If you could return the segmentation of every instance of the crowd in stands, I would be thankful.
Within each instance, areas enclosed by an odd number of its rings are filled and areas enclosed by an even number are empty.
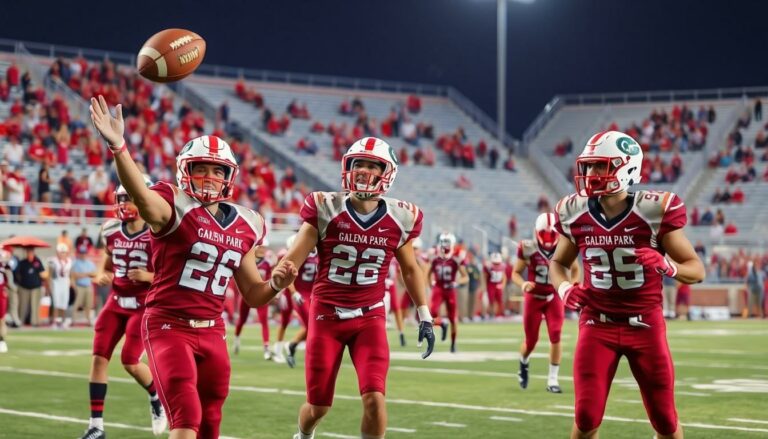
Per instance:
[[[439,152],[452,167],[474,168],[482,163],[493,170],[499,166],[509,171],[516,171],[512,150],[508,150],[506,158],[502,157],[499,148],[481,139],[476,143],[470,142],[463,128],[458,126],[454,132],[436,135],[432,123],[413,119],[423,111],[422,99],[415,95],[409,95],[404,102],[398,102],[380,122],[369,114],[360,96],[342,100],[338,107],[338,115],[344,118],[352,118],[353,122],[322,121],[313,119],[306,104],[293,99],[280,116],[266,103],[262,95],[240,78],[235,85],[235,95],[243,101],[251,103],[261,111],[261,129],[274,136],[283,136],[290,128],[293,119],[313,120],[308,133],[300,137],[294,146],[297,154],[314,155],[320,152],[321,146],[313,135],[326,135],[330,138],[331,156],[334,160],[339,160],[349,145],[357,139],[367,136],[377,136],[402,139],[402,146],[392,145],[396,149],[400,165],[410,165],[435,166]]]
[[[48,74],[50,79],[61,81],[86,100],[95,95],[102,94],[110,105],[122,104],[126,127],[125,136],[135,160],[153,180],[175,182],[175,157],[186,142],[199,135],[212,134],[227,139],[238,158],[241,170],[234,197],[239,202],[257,209],[267,216],[273,213],[297,213],[309,189],[297,181],[292,169],[287,169],[281,177],[276,177],[276,171],[267,158],[256,154],[248,143],[227,133],[228,108],[220,109],[216,129],[207,131],[205,117],[185,102],[175,105],[173,95],[140,78],[132,69],[121,69],[108,60],[97,64],[78,58],[71,61],[57,59],[51,64]],[[110,168],[111,156],[107,154],[103,143],[83,121],[70,118],[67,102],[59,94],[49,98],[44,88],[33,85],[27,72],[19,78],[18,67],[14,63],[7,71],[5,81],[12,87],[20,87],[22,97],[11,106],[9,117],[0,123],[0,172],[2,200],[20,203],[33,201],[62,203],[59,208],[39,207],[33,203],[8,208],[6,213],[48,216],[71,216],[75,214],[74,205],[113,205],[113,193],[118,183],[116,175]],[[90,172],[77,178],[73,169],[75,164],[69,157],[74,150],[80,151]],[[38,167],[37,180],[27,181],[24,165]],[[58,168],[65,173],[58,181],[52,181],[51,168]]]

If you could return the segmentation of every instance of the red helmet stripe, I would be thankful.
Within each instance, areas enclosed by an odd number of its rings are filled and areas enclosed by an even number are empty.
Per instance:
[[[365,150],[368,151],[373,151],[374,145],[375,147],[376,141],[377,139],[373,137],[370,137],[366,140],[365,145]]]
[[[218,139],[218,137],[214,136],[207,136],[209,141],[209,150],[212,155],[217,155],[219,150]]]
[[[598,143],[599,141],[608,131],[604,131],[594,135],[588,142],[589,145],[593,145]]]

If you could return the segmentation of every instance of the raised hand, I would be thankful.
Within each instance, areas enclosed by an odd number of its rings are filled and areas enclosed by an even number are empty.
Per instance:
[[[122,107],[119,103],[115,109],[116,117],[111,116],[106,100],[101,94],[97,98],[91,98],[90,112],[93,125],[108,144],[108,147],[114,152],[118,152],[124,144],[123,136],[124,132],[124,123],[122,113]]]
[[[534,287],[535,285],[534,283],[529,281],[526,281],[522,283],[521,289],[523,293],[527,293],[531,291]]]

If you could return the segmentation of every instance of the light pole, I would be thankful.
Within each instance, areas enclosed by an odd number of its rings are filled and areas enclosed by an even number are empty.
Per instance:
[[[505,145],[506,105],[506,54],[507,0],[497,0],[497,136],[502,145]]]
[[[509,0],[497,0],[497,137],[503,146],[506,135],[506,60],[507,20],[507,4]],[[534,0],[511,0],[520,3],[528,4],[533,3]]]

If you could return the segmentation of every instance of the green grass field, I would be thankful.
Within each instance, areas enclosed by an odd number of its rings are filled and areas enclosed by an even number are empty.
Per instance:
[[[419,360],[414,340],[415,328],[409,328],[409,348],[396,347],[396,332],[389,332],[393,351],[388,384],[389,438],[566,438],[572,422],[573,392],[571,376],[572,350],[576,333],[576,324],[569,320],[564,327],[564,356],[561,374],[562,396],[544,392],[548,346],[544,329],[531,369],[533,376],[528,390],[522,391],[516,382],[517,352],[523,330],[519,323],[461,325],[458,354],[447,353],[447,344],[438,342],[437,351],[428,361]],[[768,437],[768,324],[763,321],[732,321],[728,322],[670,322],[668,332],[677,371],[677,406],[688,438],[753,438]],[[87,379],[90,361],[91,331],[79,328],[68,332],[40,331],[12,331],[8,338],[10,353],[0,355],[0,438],[78,438],[86,426],[89,410]],[[244,349],[234,358],[230,395],[224,408],[222,435],[234,438],[290,438],[296,427],[297,410],[304,398],[303,352],[299,352],[299,365],[294,369],[262,359],[258,327],[250,326],[244,330]],[[117,354],[110,370],[111,378],[105,409],[108,438],[151,438],[146,395],[122,369]],[[651,438],[653,434],[630,371],[623,361],[612,388],[601,433],[606,438]],[[355,374],[348,360],[340,371],[334,408],[318,429],[317,438],[359,438],[360,405]]]

